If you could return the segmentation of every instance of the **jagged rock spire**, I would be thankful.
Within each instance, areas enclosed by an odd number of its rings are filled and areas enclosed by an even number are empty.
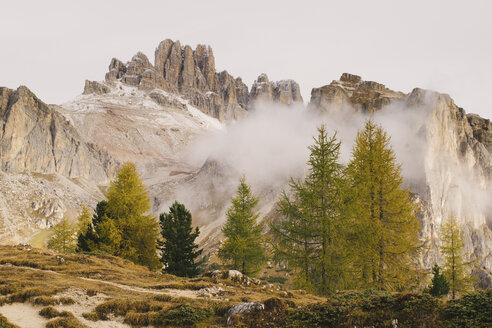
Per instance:
[[[246,114],[246,110],[252,107],[256,100],[265,98],[269,101],[288,105],[298,102],[302,103],[299,85],[291,79],[277,82],[270,82],[265,74],[261,75],[255,82],[251,94],[241,78],[235,78],[226,71],[217,72],[215,68],[215,60],[211,46],[205,45],[197,45],[194,51],[189,45],[182,46],[180,42],[167,39],[159,43],[155,51],[155,63],[154,67],[143,53],[137,53],[129,63],[125,64],[117,59],[112,58],[106,78],[106,82],[110,84],[118,80],[126,84],[137,87],[143,90],[150,90],[156,88],[162,89],[168,92],[178,94],[189,100],[191,104],[206,113],[223,121],[241,118]],[[84,93],[104,93],[106,89],[88,80]],[[264,87],[262,83],[268,83]]]

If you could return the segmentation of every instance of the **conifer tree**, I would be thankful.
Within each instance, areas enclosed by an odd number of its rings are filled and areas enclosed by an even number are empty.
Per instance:
[[[115,255],[117,254],[120,246],[121,238],[121,233],[116,226],[113,220],[108,217],[106,212],[108,201],[101,201],[97,204],[95,213],[93,214],[91,222],[87,226],[87,228],[79,231],[77,246],[77,251],[81,252],[104,253]]]
[[[433,277],[431,285],[429,287],[429,293],[434,296],[439,297],[443,296],[448,294],[450,289],[449,284],[444,275],[440,273],[440,267],[436,264],[435,264],[432,270],[433,270]]]
[[[136,167],[133,163],[127,162],[118,171],[116,179],[111,182],[107,195],[107,207],[105,210],[108,218],[114,220],[114,224],[120,232],[121,240],[117,255],[130,260],[136,263],[155,269],[159,267],[159,259],[156,252],[157,248],[158,226],[157,220],[150,215],[144,214],[150,210],[150,202],[148,196],[147,190],[137,172]]]
[[[156,270],[159,266],[159,260],[157,253],[158,224],[156,218],[146,214],[150,209],[150,203],[146,189],[133,163],[127,162],[119,170],[115,180],[111,182],[107,195],[107,201],[102,201],[98,204],[91,223],[84,233],[79,234],[78,247],[79,251],[98,252],[105,252],[131,260],[136,263]]]
[[[64,219],[57,224],[53,228],[53,233],[52,237],[48,240],[48,248],[62,253],[71,253],[75,251],[76,245],[76,239],[77,227],[69,222],[65,217]]]
[[[84,234],[86,233],[88,228],[92,221],[92,216],[91,212],[87,206],[82,204],[81,213],[77,218],[78,226],[78,230],[79,234]]]
[[[453,299],[455,299],[457,293],[469,291],[472,288],[473,280],[470,276],[469,268],[472,263],[471,261],[465,261],[464,246],[464,238],[463,233],[458,223],[454,217],[452,217],[442,225],[441,236],[441,252],[444,259],[443,268],[444,274],[449,282],[450,291]]]
[[[317,285],[317,291],[324,294],[343,287],[346,281],[344,272],[348,259],[346,250],[344,246],[345,236],[344,232],[345,226],[343,211],[343,190],[344,186],[343,167],[339,162],[340,144],[336,139],[336,134],[328,138],[325,127],[321,126],[318,130],[318,134],[313,145],[309,147],[310,155],[308,162],[309,173],[303,183],[291,181],[291,189],[294,195],[291,201],[284,192],[277,206],[283,218],[271,226],[274,237],[273,247],[276,254],[283,257],[299,270],[301,280],[306,286]]]
[[[224,261],[229,263],[232,268],[240,271],[244,274],[250,275],[256,273],[264,262],[266,258],[262,235],[263,225],[257,223],[258,214],[254,210],[259,200],[251,193],[250,187],[245,183],[245,177],[242,177],[235,196],[232,199],[232,204],[226,213],[227,221],[223,227],[222,230],[226,238],[218,253],[219,257]]]
[[[272,233],[272,246],[275,258],[287,262],[288,266],[296,271],[296,277],[295,282],[297,287],[312,292],[315,290],[315,280],[313,267],[316,266],[318,255],[318,239],[319,233],[309,213],[309,205],[306,201],[307,192],[301,182],[291,181],[290,187],[294,192],[293,196],[289,198],[284,191],[277,205],[281,218],[269,225]]]
[[[202,251],[198,249],[198,245],[194,243],[199,234],[199,230],[197,226],[193,232],[192,225],[192,217],[190,212],[186,209],[184,205],[176,201],[169,209],[169,213],[162,213],[159,218],[163,240],[158,242],[161,253],[161,261],[164,267],[162,272],[184,277],[192,277],[197,275],[199,271],[198,264],[196,260]]]
[[[402,188],[401,166],[397,164],[395,155],[390,144],[390,139],[384,130],[370,121],[366,122],[364,130],[358,132],[350,163],[347,170],[350,186],[348,203],[352,217],[356,226],[354,243],[357,247],[357,259],[354,266],[354,270],[358,270],[358,279],[361,283],[361,287],[385,290],[394,290],[402,288],[407,284],[413,271],[415,257],[419,247],[419,222],[415,215],[415,210],[409,191]]]

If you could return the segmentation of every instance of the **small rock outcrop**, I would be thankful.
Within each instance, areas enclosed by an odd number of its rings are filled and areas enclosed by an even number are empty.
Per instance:
[[[0,126],[4,127],[0,131],[0,162],[2,171],[10,173],[18,173],[27,171],[46,174],[57,173],[69,178],[86,178],[98,183],[105,183],[114,172],[116,164],[107,153],[94,145],[86,143],[79,135],[72,125],[59,113],[48,106],[39,99],[25,86],[21,86],[16,90],[0,87]]]
[[[253,313],[262,311],[265,309],[265,305],[261,303],[255,302],[248,302],[244,303],[238,304],[230,308],[227,313],[227,326],[231,326],[234,322],[233,317],[238,315],[245,314]]]
[[[346,73],[343,73],[338,81],[334,81],[330,84],[319,88],[313,88],[311,92],[311,99],[309,105],[310,108],[321,111],[338,110],[347,107],[352,107],[358,111],[370,113],[374,112],[388,105],[392,99],[402,99],[406,95],[401,92],[396,92],[386,88],[383,84],[371,81],[363,81],[360,76]]]
[[[215,270],[205,274],[205,276],[211,277],[214,281],[218,281],[220,279],[226,280],[247,285],[255,284],[259,284],[261,283],[258,279],[252,278],[249,277],[236,270]]]
[[[92,81],[86,80],[84,89],[83,93],[84,95],[91,94],[98,94],[96,95],[106,94],[110,92],[110,88],[104,84],[96,81]]]
[[[302,103],[303,101],[300,91],[299,85],[294,80],[283,80],[276,82],[269,81],[268,76],[263,73],[257,78],[252,87],[249,100],[251,107],[254,107],[254,103],[258,101],[273,103],[279,103],[285,105],[290,105],[296,103]]]

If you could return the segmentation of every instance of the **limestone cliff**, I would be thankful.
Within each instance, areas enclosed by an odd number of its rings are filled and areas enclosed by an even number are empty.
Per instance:
[[[72,125],[59,113],[51,109],[34,95],[28,88],[21,86],[16,91],[5,88],[0,88],[0,161],[2,171],[10,173],[32,172],[46,174],[57,173],[69,178],[84,178],[100,184],[106,183],[115,169],[115,163],[107,153],[93,144],[84,142]]]
[[[379,114],[383,117],[390,117],[392,111],[411,112],[418,117],[413,133],[406,138],[421,137],[423,141],[410,163],[417,175],[406,176],[406,183],[417,195],[416,202],[421,205],[422,237],[430,247],[424,254],[423,260],[426,267],[430,267],[435,263],[440,263],[439,248],[440,242],[439,238],[441,223],[454,215],[461,223],[466,235],[466,251],[478,259],[483,269],[482,277],[489,286],[492,282],[492,211],[492,154],[491,150],[492,132],[490,121],[473,114],[466,114],[464,110],[456,105],[449,95],[442,94],[417,88],[407,95],[390,90],[378,83],[364,81],[358,76],[344,73],[339,80],[321,88],[313,89],[309,106],[311,110],[328,114],[342,110],[369,113]]]
[[[25,242],[41,229],[50,228],[65,216],[74,217],[83,202],[92,207],[97,200],[103,197],[98,185],[106,184],[114,173],[117,163],[106,151],[91,143],[86,142],[64,116],[38,99],[28,88],[22,86],[15,90],[0,87],[0,242]]]

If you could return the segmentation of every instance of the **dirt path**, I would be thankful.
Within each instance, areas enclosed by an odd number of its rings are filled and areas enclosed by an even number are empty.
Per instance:
[[[158,294],[163,295],[167,295],[175,297],[179,297],[198,298],[198,292],[194,290],[169,289],[156,290],[122,284],[113,282],[89,278],[77,277],[84,280],[97,282],[106,284],[122,289],[143,293]]]
[[[55,305],[54,307],[61,311],[65,310],[73,313],[76,318],[89,327],[98,328],[127,328],[131,327],[116,318],[110,321],[100,321],[94,322],[84,319],[81,313],[93,311],[98,304],[110,298],[110,296],[100,293],[95,296],[88,297],[84,289],[68,288],[57,296],[72,297],[77,303],[70,305]],[[13,303],[0,306],[0,313],[6,317],[11,322],[22,328],[45,328],[46,324],[49,321],[39,315],[39,311],[42,307],[33,305],[28,303]],[[191,290],[169,289],[157,290],[128,285],[97,279],[78,277],[67,274],[54,271],[24,266],[16,266],[9,264],[0,264],[0,267],[13,269],[16,268],[48,273],[55,275],[61,275],[77,279],[106,284],[117,288],[140,293],[168,295],[172,297],[179,297],[198,298],[198,291]]]
[[[0,264],[0,267],[11,267],[27,269],[40,272],[46,272],[58,275],[63,275],[74,278],[89,281],[101,283],[113,286],[118,288],[141,293],[157,294],[164,295],[168,295],[174,297],[179,297],[198,298],[198,291],[194,290],[168,289],[157,290],[134,286],[117,283],[98,279],[79,277],[57,272],[52,270],[48,270],[36,268],[25,266],[16,266],[4,264]]]

